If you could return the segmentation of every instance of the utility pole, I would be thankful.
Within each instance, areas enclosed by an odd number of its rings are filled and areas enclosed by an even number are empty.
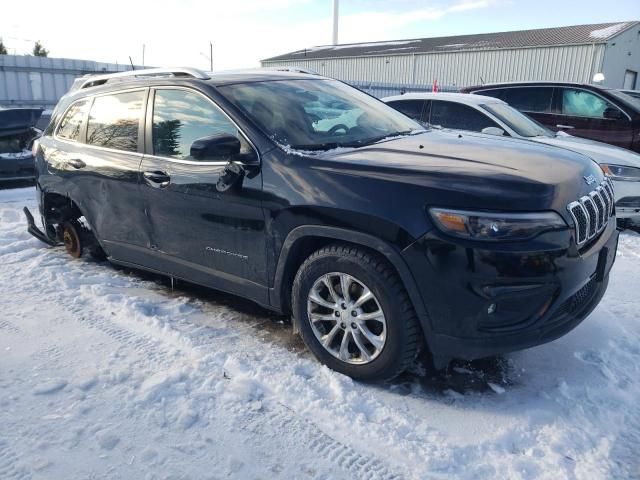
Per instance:
[[[211,40],[210,43],[210,71],[213,72],[213,46]]]
[[[338,29],[339,7],[339,0],[333,0],[333,27],[332,44],[337,46],[338,42]]]
[[[145,64],[145,44],[143,44],[142,47],[142,65],[144,68]]]

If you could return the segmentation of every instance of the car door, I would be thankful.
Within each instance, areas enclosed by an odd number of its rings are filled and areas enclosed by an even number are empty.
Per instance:
[[[558,111],[556,129],[564,130],[572,135],[595,140],[630,149],[633,139],[633,129],[631,119],[618,107],[603,97],[594,92],[580,88],[566,87],[558,87]]]
[[[238,127],[210,98],[195,90],[171,87],[153,89],[148,102],[146,154],[141,165],[141,185],[148,221],[151,231],[151,253],[150,266],[165,273],[218,289],[251,297],[263,303],[267,302],[267,282],[265,248],[265,223],[261,200],[262,181],[257,151]],[[229,135],[239,140],[241,145],[240,158],[201,155],[194,157],[194,142],[216,135]],[[245,162],[250,160],[240,187],[219,192],[217,184],[230,160]]]
[[[481,132],[484,128],[491,127],[501,128],[497,123],[486,115],[467,105],[449,101],[441,100],[432,100],[430,112],[429,122],[432,126],[451,129],[464,130],[476,132]]]
[[[142,132],[147,89],[136,89],[127,91],[102,94],[80,100],[72,105],[65,114],[55,134],[53,143],[46,153],[48,163],[59,178],[64,179],[66,192],[76,203],[101,242],[108,255],[118,260],[128,261],[135,257],[135,251],[148,244],[148,232],[145,227],[145,218],[139,191],[138,178],[143,146]]]

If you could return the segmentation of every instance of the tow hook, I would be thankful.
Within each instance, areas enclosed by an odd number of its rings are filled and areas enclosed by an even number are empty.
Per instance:
[[[27,231],[33,236],[43,242],[51,246],[57,246],[58,242],[50,238],[35,225],[34,217],[33,216],[27,207],[23,207],[23,211],[26,217],[28,223],[28,227]]]

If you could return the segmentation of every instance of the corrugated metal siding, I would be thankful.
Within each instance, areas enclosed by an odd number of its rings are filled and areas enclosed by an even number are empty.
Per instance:
[[[76,77],[89,73],[96,73],[122,71],[130,70],[131,66],[82,60],[10,55],[0,55],[0,106],[10,106],[17,107],[32,106],[46,108],[53,108],[61,96],[65,94]]]
[[[460,87],[475,84],[511,81],[544,80],[572,81],[589,83],[601,62],[604,54],[604,45],[570,45],[558,47],[530,48],[472,51],[369,57],[336,58],[277,61],[264,61],[262,66],[296,66],[310,69],[322,74],[350,82],[375,82],[400,84],[415,86],[430,86],[436,78],[440,84]]]

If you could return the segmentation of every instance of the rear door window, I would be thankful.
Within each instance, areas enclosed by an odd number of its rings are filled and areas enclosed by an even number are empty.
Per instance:
[[[432,100],[430,121],[431,125],[443,128],[465,130],[478,132],[487,127],[499,127],[494,121],[484,114],[469,106],[453,102]]]
[[[83,100],[73,104],[67,111],[60,123],[57,134],[58,137],[73,141],[79,141],[81,132],[81,128],[85,117],[88,104],[88,100]]]
[[[547,113],[551,113],[551,105],[554,87],[513,87],[505,90],[505,94],[502,99],[515,108],[521,111],[528,112]]]
[[[99,96],[95,98],[90,111],[87,129],[87,144],[131,152],[137,152],[140,123],[145,95],[145,91],[135,91]]]
[[[399,111],[404,114],[413,119],[418,121],[422,121],[422,113],[424,108],[425,100],[410,99],[405,100],[399,100],[388,102],[388,105]]]

